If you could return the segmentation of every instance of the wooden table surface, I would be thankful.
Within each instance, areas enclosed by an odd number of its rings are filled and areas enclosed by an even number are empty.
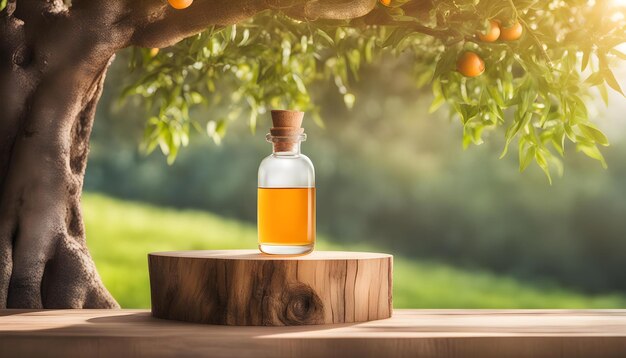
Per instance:
[[[205,325],[155,319],[145,310],[0,310],[0,357],[76,357],[173,357],[196,356],[236,358],[241,357],[455,357],[626,357],[626,310],[395,310],[392,318],[364,323],[331,325],[284,327],[242,327]]]

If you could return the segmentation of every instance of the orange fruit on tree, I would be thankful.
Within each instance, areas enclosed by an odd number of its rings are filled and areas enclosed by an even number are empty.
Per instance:
[[[169,5],[176,9],[183,9],[187,8],[192,4],[193,0],[168,0]]]
[[[520,38],[523,32],[523,28],[521,24],[517,21],[514,24],[509,27],[501,27],[500,30],[500,39],[504,41],[514,41]]]
[[[457,70],[463,75],[467,77],[475,77],[480,75],[484,72],[485,68],[485,64],[483,60],[480,56],[475,53],[470,51],[466,51],[458,58],[457,63]]]
[[[501,32],[500,27],[498,22],[490,19],[489,24],[489,29],[485,32],[481,32],[477,35],[481,41],[488,42],[493,42],[497,40],[500,36]]]
[[[389,6],[391,4],[391,0],[379,0],[380,3],[385,6]]]

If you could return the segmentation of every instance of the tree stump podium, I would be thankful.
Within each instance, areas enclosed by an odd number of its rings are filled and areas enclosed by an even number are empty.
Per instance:
[[[359,322],[389,318],[392,312],[392,255],[376,253],[316,251],[306,256],[271,256],[262,254],[255,250],[218,250],[214,251],[185,251],[152,253],[148,256],[153,317],[209,324],[260,326],[306,325]]]

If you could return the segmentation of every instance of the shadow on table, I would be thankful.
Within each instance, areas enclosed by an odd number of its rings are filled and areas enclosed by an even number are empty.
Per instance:
[[[216,332],[223,333],[234,332],[247,338],[254,338],[258,336],[287,333],[309,332],[349,327],[359,323],[351,323],[327,325],[274,326],[243,326],[221,325],[187,322],[155,318],[148,312],[136,312],[122,315],[114,315],[103,317],[88,318],[85,322],[94,324],[98,326],[113,326],[122,325],[126,327],[134,326],[143,329],[148,329],[157,331],[162,329],[175,331],[178,330],[182,333],[192,331],[196,333],[205,332],[205,333]]]

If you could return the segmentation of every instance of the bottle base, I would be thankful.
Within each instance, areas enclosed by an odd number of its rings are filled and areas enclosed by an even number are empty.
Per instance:
[[[276,255],[304,255],[312,252],[314,248],[314,244],[304,245],[277,245],[259,244],[258,248],[261,252],[265,254]]]

